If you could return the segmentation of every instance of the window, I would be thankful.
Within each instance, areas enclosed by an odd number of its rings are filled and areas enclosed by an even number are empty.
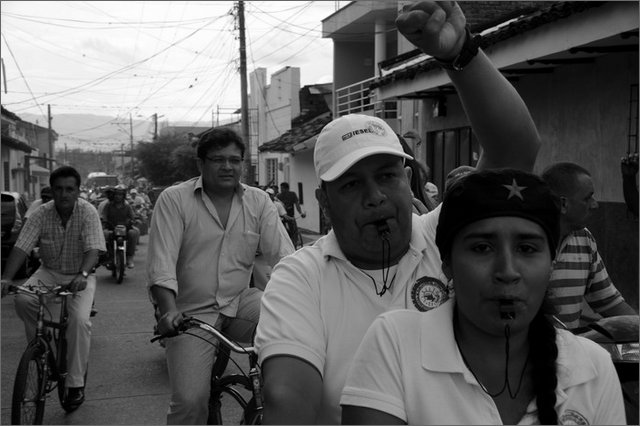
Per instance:
[[[278,185],[278,158],[266,158],[266,177],[267,185]]]

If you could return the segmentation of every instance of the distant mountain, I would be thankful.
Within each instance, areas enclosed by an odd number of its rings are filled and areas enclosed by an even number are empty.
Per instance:
[[[111,152],[120,149],[123,144],[126,150],[130,145],[130,124],[128,119],[115,119],[117,117],[87,114],[54,114],[52,121],[52,128],[59,136],[56,145],[56,150],[67,149],[80,149],[84,151],[107,151]],[[132,120],[134,142],[152,140],[153,132],[153,120]],[[42,120],[42,116],[26,113],[18,114],[22,120],[37,124],[43,127],[47,127],[47,120]],[[170,126],[195,126],[190,122],[172,122]],[[158,123],[159,129],[169,124],[165,121]]]

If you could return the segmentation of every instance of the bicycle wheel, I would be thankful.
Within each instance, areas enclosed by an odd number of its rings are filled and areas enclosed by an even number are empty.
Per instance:
[[[243,418],[248,405],[247,401],[251,398],[251,383],[248,377],[240,375],[229,375],[216,380],[212,388],[209,403],[209,413],[208,424],[220,425],[225,424],[242,424]]]
[[[253,396],[247,405],[241,424],[254,425],[262,425],[262,407],[259,411],[256,407],[255,400]]]
[[[118,284],[122,283],[124,275],[125,265],[124,252],[121,250],[117,250],[115,257],[115,270],[117,273],[116,279]]]
[[[11,419],[12,424],[42,424],[44,413],[46,393],[45,385],[47,378],[47,372],[44,358],[43,356],[45,349],[42,345],[29,345],[21,357],[17,371],[13,389]]]
[[[300,233],[299,229],[296,229],[296,239],[295,244],[294,244],[296,249],[301,248],[305,245],[304,244],[301,233]]]

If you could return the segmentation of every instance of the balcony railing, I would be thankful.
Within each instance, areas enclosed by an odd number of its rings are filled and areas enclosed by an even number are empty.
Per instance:
[[[383,118],[397,118],[397,101],[376,101],[374,94],[369,88],[370,84],[376,79],[373,77],[368,79],[337,89],[335,94],[336,98],[336,116],[341,116],[354,113],[361,113],[367,111],[373,111],[374,115]]]

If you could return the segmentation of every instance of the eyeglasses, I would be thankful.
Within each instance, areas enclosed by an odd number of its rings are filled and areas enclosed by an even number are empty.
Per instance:
[[[215,156],[213,157],[204,157],[208,160],[211,161],[214,165],[219,166],[223,166],[227,164],[227,162],[232,166],[236,167],[241,165],[243,160],[241,157],[229,157]]]

